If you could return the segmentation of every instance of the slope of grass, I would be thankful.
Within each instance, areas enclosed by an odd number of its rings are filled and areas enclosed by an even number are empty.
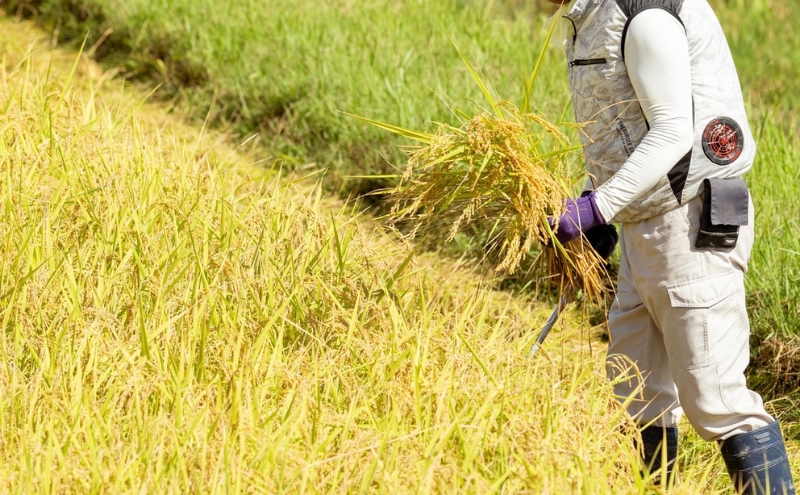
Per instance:
[[[0,176],[1,184],[0,317],[4,334],[0,372],[0,490],[6,493],[397,493],[412,492],[645,493],[648,485],[630,464],[635,457],[625,415],[602,374],[602,352],[588,353],[575,325],[556,332],[535,361],[522,356],[545,315],[527,299],[491,291],[467,269],[428,255],[408,261],[409,250],[320,197],[319,190],[281,181],[220,136],[184,126],[144,103],[145,94],[121,87],[96,65],[31,41],[36,34],[26,25],[0,19],[3,70],[0,74]],[[729,484],[713,448],[688,433],[682,458],[684,484],[675,493],[720,490]]]

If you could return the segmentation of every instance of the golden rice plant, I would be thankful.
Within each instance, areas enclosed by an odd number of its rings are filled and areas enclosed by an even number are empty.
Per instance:
[[[575,347],[575,330],[556,336],[575,351],[534,361],[525,359],[526,339],[509,340],[508,334],[523,335],[543,317],[530,299],[488,289],[481,280],[445,260],[423,256],[411,260],[406,247],[350,215],[349,207],[324,199],[320,189],[278,179],[222,134],[185,125],[156,105],[143,103],[147,96],[77,54],[52,50],[49,33],[29,41],[32,25],[0,18],[0,102],[0,271],[0,391],[0,494],[101,493],[214,494],[331,493],[631,493],[633,443],[621,426],[631,422],[606,381],[602,360]]]
[[[459,127],[441,123],[433,134],[406,129],[358,117],[363,120],[421,143],[409,149],[409,159],[403,173],[391,194],[393,205],[387,220],[393,225],[402,222],[411,226],[404,235],[410,239],[421,237],[432,243],[452,241],[459,232],[485,230],[489,233],[482,248],[497,270],[514,273],[528,254],[538,247],[539,256],[534,263],[543,266],[547,276],[563,289],[570,285],[581,290],[591,300],[600,302],[605,292],[605,264],[583,237],[562,246],[548,220],[562,214],[565,199],[572,195],[573,186],[580,178],[570,163],[579,147],[571,144],[565,133],[543,116],[529,110],[530,89],[534,75],[528,85],[521,108],[506,100],[497,101],[477,73],[462,54],[465,63],[484,94],[492,110],[465,119]]]

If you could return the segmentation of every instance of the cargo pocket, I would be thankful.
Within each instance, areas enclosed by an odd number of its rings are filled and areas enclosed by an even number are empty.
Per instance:
[[[669,329],[664,335],[671,361],[685,369],[693,369],[707,366],[714,363],[713,352],[722,344],[727,332],[739,323],[739,305],[736,297],[731,297],[736,291],[738,283],[737,272],[731,271],[724,273],[687,281],[667,286],[671,308],[669,312]]]

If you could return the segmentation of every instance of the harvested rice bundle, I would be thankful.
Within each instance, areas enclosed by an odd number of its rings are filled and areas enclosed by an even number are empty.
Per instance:
[[[412,130],[348,114],[361,120],[419,142],[421,146],[410,149],[410,157],[405,170],[392,194],[394,202],[388,221],[393,224],[403,221],[413,226],[406,236],[410,239],[422,234],[429,240],[450,242],[458,232],[477,226],[490,225],[490,233],[483,249],[500,270],[513,274],[535,244],[540,248],[536,264],[543,264],[548,277],[564,289],[568,286],[581,290],[591,301],[600,302],[607,291],[605,263],[583,236],[563,245],[556,238],[547,218],[559,216],[577,178],[573,176],[567,158],[581,146],[570,146],[565,133],[542,116],[530,111],[530,95],[545,52],[543,47],[533,72],[525,85],[520,110],[508,101],[497,101],[476,71],[460,51],[461,57],[492,110],[470,118],[458,111],[465,121],[459,128],[442,124],[434,134]],[[552,27],[544,45],[549,42]]]
[[[572,286],[583,291],[585,297],[591,301],[600,304],[609,290],[609,286],[603,282],[609,278],[605,262],[591,246],[584,236],[560,246],[555,238],[556,247],[543,248],[541,255],[546,257],[545,264],[547,272],[557,282],[560,287]]]
[[[411,220],[415,226],[409,235],[413,237],[421,232],[428,236],[439,237],[443,230],[447,233],[445,242],[452,240],[458,232],[477,223],[486,225],[487,220],[498,221],[486,247],[489,253],[500,255],[499,270],[515,271],[524,255],[536,243],[547,245],[552,231],[546,220],[550,216],[560,213],[568,185],[564,183],[563,161],[558,153],[544,160],[536,149],[531,124],[541,120],[530,114],[524,116],[514,111],[509,118],[485,113],[474,117],[459,128],[444,125],[439,128],[429,144],[412,153],[404,173],[393,194],[395,204],[391,211],[391,221]],[[548,126],[548,131],[560,139],[563,135],[557,129]]]
[[[412,238],[422,234],[428,239],[451,241],[457,233],[475,225],[492,225],[492,231],[484,247],[490,258],[497,261],[496,269],[514,273],[527,253],[536,245],[543,248],[548,275],[562,284],[570,284],[583,290],[587,297],[597,300],[602,296],[604,263],[584,240],[561,246],[556,239],[547,219],[560,214],[573,182],[566,157],[576,148],[567,146],[567,137],[555,126],[538,114],[521,113],[508,102],[501,102],[496,106],[497,114],[483,113],[468,120],[459,128],[443,125],[427,140],[427,144],[412,151],[406,169],[392,195],[395,202],[390,214],[390,222],[410,222],[413,226],[407,237]]]

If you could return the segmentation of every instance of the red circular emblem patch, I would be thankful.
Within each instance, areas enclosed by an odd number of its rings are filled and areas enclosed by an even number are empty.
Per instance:
[[[726,165],[731,163],[739,157],[743,148],[743,136],[741,128],[735,120],[725,117],[720,117],[711,121],[706,127],[702,136],[702,145],[705,155],[713,162],[720,165]]]

